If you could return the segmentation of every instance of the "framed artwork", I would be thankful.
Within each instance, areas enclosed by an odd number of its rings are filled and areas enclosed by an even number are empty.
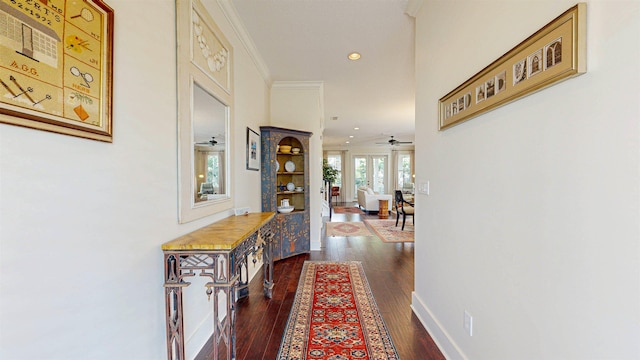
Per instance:
[[[114,11],[101,0],[0,0],[0,122],[108,142],[112,142],[113,25],[114,21]]]
[[[439,100],[439,130],[446,129],[489,111],[562,81],[586,73],[586,3],[579,3],[562,14],[505,54]]]
[[[247,127],[247,160],[246,162],[247,170],[253,170],[258,171],[260,168],[260,156],[261,158],[260,149],[260,136],[258,133]]]

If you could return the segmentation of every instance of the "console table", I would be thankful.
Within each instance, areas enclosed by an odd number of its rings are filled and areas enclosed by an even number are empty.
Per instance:
[[[248,264],[250,255],[255,263],[258,257],[262,255],[264,276],[264,295],[271,299],[273,284],[273,268],[272,243],[274,230],[273,220],[276,214],[272,212],[262,212],[230,217],[192,232],[162,245],[164,260],[167,348],[168,360],[185,360],[182,289],[190,285],[185,278],[197,275],[210,278],[205,291],[210,300],[213,294],[213,315],[214,321],[213,344],[214,359],[235,359],[235,304],[238,298],[248,296]]]

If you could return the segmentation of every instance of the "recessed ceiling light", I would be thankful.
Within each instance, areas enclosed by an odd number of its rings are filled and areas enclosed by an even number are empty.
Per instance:
[[[349,141],[344,142],[347,144],[348,144],[351,142]]]
[[[358,60],[361,58],[361,54],[357,52],[353,52],[348,55],[348,59],[353,61]]]
[[[350,135],[349,138],[354,138],[354,136],[352,135]]]
[[[359,127],[354,127],[354,130],[359,130]]]

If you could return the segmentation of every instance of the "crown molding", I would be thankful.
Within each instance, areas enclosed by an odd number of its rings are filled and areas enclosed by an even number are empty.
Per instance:
[[[271,86],[272,89],[317,89],[321,91],[323,90],[323,81],[274,81]]]
[[[267,66],[250,36],[236,9],[231,0],[217,0],[225,16],[231,25],[239,39],[263,78],[267,85],[271,85],[271,77],[270,72]]]
[[[417,14],[422,6],[424,2],[424,0],[408,0],[407,4],[405,8],[405,13],[409,15],[410,16],[415,18]]]

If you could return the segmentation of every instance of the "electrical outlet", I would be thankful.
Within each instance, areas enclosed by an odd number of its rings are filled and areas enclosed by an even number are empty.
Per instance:
[[[465,310],[464,313],[463,327],[470,337],[471,336],[473,335],[473,319],[471,315]]]

